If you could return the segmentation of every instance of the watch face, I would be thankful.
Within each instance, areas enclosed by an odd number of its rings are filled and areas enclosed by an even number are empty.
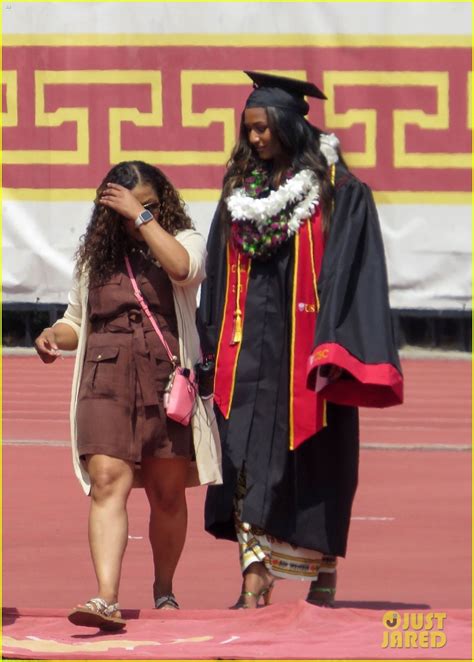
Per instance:
[[[150,221],[154,218],[152,213],[148,210],[146,209],[142,212],[141,212],[140,216],[142,223],[145,223]]]

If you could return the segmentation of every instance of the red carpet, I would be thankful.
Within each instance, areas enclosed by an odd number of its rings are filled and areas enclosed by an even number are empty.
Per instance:
[[[439,648],[420,647],[434,630],[428,631],[415,642],[412,636],[409,648],[383,648],[387,630],[382,621],[384,612],[354,609],[321,609],[299,601],[291,603],[276,605],[253,612],[242,610],[234,612],[220,610],[190,611],[178,613],[146,611],[123,614],[131,619],[124,634],[101,634],[94,630],[71,626],[61,612],[52,610],[41,614],[33,610],[21,612],[15,616],[10,610],[5,614],[3,644],[4,655],[20,658],[51,659],[277,659],[348,659],[355,658],[376,659],[380,658],[399,659],[471,659],[470,615],[468,611],[454,610],[447,613],[443,629],[433,641],[444,645]]]

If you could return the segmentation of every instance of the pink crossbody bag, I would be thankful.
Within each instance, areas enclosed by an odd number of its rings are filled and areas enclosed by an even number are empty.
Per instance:
[[[153,315],[149,309],[136,281],[128,256],[125,256],[126,267],[131,281],[135,296],[144,312],[150,321],[155,331],[159,337],[168,355],[173,367],[168,384],[165,389],[164,396],[164,407],[169,418],[185,426],[189,424],[194,410],[197,391],[196,379],[193,371],[187,368],[183,368],[177,365],[177,356],[173,355]]]

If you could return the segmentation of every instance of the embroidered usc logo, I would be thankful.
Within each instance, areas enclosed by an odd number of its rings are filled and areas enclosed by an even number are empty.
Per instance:
[[[325,350],[320,350],[314,355],[314,359],[317,360],[319,360],[324,359],[328,357],[329,351],[328,349],[323,349]]]
[[[298,305],[298,309],[300,312],[315,313],[316,311],[316,304],[299,303]]]

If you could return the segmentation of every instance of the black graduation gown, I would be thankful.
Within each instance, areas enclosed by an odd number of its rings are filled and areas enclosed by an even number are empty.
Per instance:
[[[359,433],[357,407],[328,403],[326,427],[294,450],[289,450],[289,351],[293,248],[294,241],[290,240],[268,260],[254,260],[249,279],[244,326],[231,413],[228,421],[216,410],[221,437],[223,460],[223,485],[208,487],[205,508],[205,529],[216,537],[236,540],[233,516],[233,501],[239,472],[245,467],[247,492],[243,502],[242,519],[289,543],[334,555],[345,556],[352,503],[358,479]],[[331,273],[334,261],[344,267],[357,282],[367,264],[378,264],[383,273],[379,279],[371,271],[371,282],[381,284],[382,316],[389,315],[383,246],[370,191],[342,167],[337,167],[335,207],[319,280],[320,312],[336,298],[345,302],[344,311],[356,316],[364,312],[357,306],[373,292],[360,293],[357,286],[340,290],[332,278],[326,278],[330,300],[325,295],[325,274]],[[211,227],[208,242],[207,280],[203,283],[198,320],[204,352],[215,352],[223,313],[226,270],[225,248],[226,241],[220,220],[220,204]],[[398,361],[391,332],[380,326],[381,339],[376,347],[385,348],[384,361]],[[349,351],[359,350],[358,356],[370,362],[370,344],[352,336],[348,319]],[[367,224],[377,226],[361,249],[355,250],[351,238],[351,227],[358,236]],[[350,295],[354,304],[348,305]],[[375,326],[370,334],[377,334]],[[323,330],[331,325],[325,322]]]

